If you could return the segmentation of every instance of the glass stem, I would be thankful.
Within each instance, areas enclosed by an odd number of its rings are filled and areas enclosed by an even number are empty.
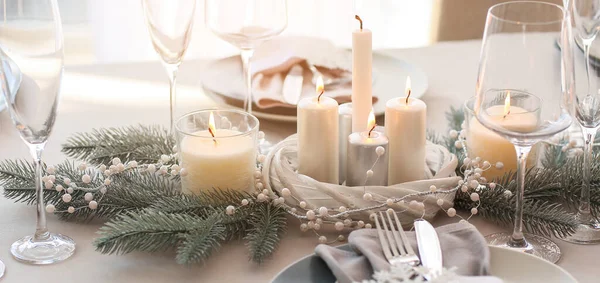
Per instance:
[[[586,223],[591,221],[590,206],[590,191],[591,173],[591,169],[593,158],[593,145],[595,137],[597,130],[596,128],[587,128],[582,126],[582,132],[584,136],[584,140],[583,173],[582,171],[583,180],[580,200],[579,211],[579,222]]]
[[[511,239],[508,243],[509,246],[514,247],[525,247],[527,244],[523,236],[523,216],[524,194],[525,179],[526,169],[526,163],[528,155],[531,149],[531,146],[525,146],[515,145],[517,156],[517,179],[516,200],[516,204],[514,224],[513,232],[511,238]]]
[[[35,166],[35,172],[34,179],[35,177],[36,195],[36,208],[37,218],[36,231],[34,235],[34,241],[43,241],[49,238],[49,233],[47,229],[46,217],[44,199],[44,188],[42,183],[42,179],[43,171],[41,158],[45,143],[39,144],[29,144],[30,153],[34,160]]]
[[[169,134],[173,134],[175,120],[176,102],[176,79],[179,66],[178,64],[168,64],[164,63],[167,74],[169,78],[170,88],[170,119]]]
[[[246,94],[247,92],[246,98],[244,102],[244,110],[251,114],[252,114],[252,102],[253,104],[252,95],[252,79],[251,66],[250,61],[253,55],[254,51],[253,49],[242,49],[241,54],[243,69],[244,77],[246,85]]]

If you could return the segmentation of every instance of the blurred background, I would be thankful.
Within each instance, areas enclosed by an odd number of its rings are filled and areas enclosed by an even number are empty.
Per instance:
[[[65,65],[71,65],[155,60],[159,59],[152,48],[144,20],[140,0],[58,0],[64,26],[65,46]],[[490,0],[366,0],[361,6],[360,11],[365,27],[374,30],[373,41],[373,49],[405,48],[425,46],[442,41],[458,40],[480,38],[483,32],[485,17],[488,8],[494,4],[506,1]],[[341,47],[349,47],[351,43],[351,31],[357,28],[357,23],[353,16],[355,12],[355,0],[288,0],[288,11],[289,23],[282,35],[301,35],[326,38]],[[222,57],[238,53],[237,49],[213,35],[204,25],[204,0],[198,0],[195,23],[191,42],[185,60]],[[561,5],[563,0],[549,0]]]

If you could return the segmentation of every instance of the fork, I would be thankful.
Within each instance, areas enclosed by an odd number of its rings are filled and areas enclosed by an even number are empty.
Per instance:
[[[402,264],[406,264],[414,267],[420,263],[419,257],[415,254],[413,249],[409,242],[400,222],[396,214],[392,213],[394,217],[394,222],[390,216],[390,213],[386,212],[387,218],[387,224],[384,216],[384,212],[379,212],[379,216],[375,214],[375,222],[382,248],[385,256],[389,263],[393,266]],[[382,225],[379,223],[381,219]],[[387,228],[389,224],[390,229]],[[396,230],[394,226],[398,227]]]

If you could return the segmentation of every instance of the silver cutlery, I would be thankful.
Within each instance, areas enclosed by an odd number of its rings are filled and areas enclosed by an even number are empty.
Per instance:
[[[290,70],[286,76],[283,83],[282,92],[284,101],[289,104],[293,105],[297,105],[298,102],[302,93],[303,79],[303,68],[299,65],[294,65]]]
[[[427,220],[416,220],[414,224],[418,247],[421,264],[425,267],[427,267],[429,271],[425,277],[428,281],[432,278],[441,273],[443,264],[442,253],[440,244],[437,233],[432,225]]]
[[[408,239],[396,214],[392,212],[394,221],[388,212],[379,212],[379,215],[376,215],[375,222],[379,237],[385,257],[391,265],[395,265],[406,264],[414,267],[420,263],[419,257],[415,253]],[[384,218],[384,214],[388,216]]]

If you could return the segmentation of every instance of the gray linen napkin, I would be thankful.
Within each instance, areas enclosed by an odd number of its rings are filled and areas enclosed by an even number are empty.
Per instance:
[[[461,275],[458,282],[477,282],[494,283],[503,281],[495,277],[487,276],[489,272],[490,253],[486,241],[473,225],[464,222],[446,225],[436,228],[442,250],[444,268],[457,267],[456,274]],[[378,238],[376,229],[361,229],[350,233],[348,240],[355,251],[344,251],[328,245],[318,245],[315,250],[316,254],[322,258],[340,283],[359,282],[363,280],[370,279],[374,271],[390,269],[390,265],[385,258]],[[405,232],[413,248],[417,254],[418,249],[414,232]]]

